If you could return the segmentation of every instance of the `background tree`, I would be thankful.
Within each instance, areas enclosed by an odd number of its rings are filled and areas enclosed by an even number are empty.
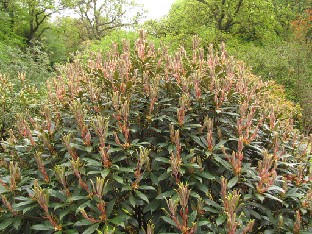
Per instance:
[[[39,39],[42,35],[49,27],[47,24],[47,22],[53,14],[58,12],[63,9],[64,9],[64,7],[61,3],[54,0],[24,0],[23,4],[26,8],[28,12],[27,19],[29,25],[25,32],[25,38],[26,36],[28,42],[32,41],[34,39]]]
[[[92,0],[79,0],[74,3],[73,7],[75,11],[79,16],[81,21],[81,28],[85,39],[97,39],[97,40],[106,35],[114,29],[127,26],[130,26],[138,22],[139,19],[142,15],[138,4],[131,0],[106,0],[102,1]],[[133,16],[128,12],[136,12]]]
[[[225,0],[218,1],[210,0],[194,0],[200,3],[205,8],[207,13],[213,24],[216,29],[224,33],[230,33],[239,36],[248,41],[253,40],[260,40],[265,37],[268,32],[273,33],[278,27],[278,20],[275,16],[278,9],[276,4],[271,0],[267,1],[259,0],[255,1],[247,0],[233,0],[235,1]]]
[[[2,43],[8,46],[11,45],[21,45],[22,43],[22,35],[17,34],[17,25],[18,17],[20,14],[20,8],[16,2],[17,1],[11,0],[1,0],[0,7],[0,23],[1,21],[0,30],[0,44]]]
[[[52,0],[3,0],[1,5],[2,7],[0,15],[2,19],[3,24],[1,27],[1,31],[13,33],[25,39],[28,44],[35,39],[38,40],[49,27],[49,21],[54,13],[60,12],[61,10],[65,8],[65,2],[63,2]]]
[[[50,28],[48,32],[44,34],[43,41],[46,46],[46,50],[49,52],[51,61],[53,63],[65,62],[75,52],[80,49],[83,42],[82,32],[78,26],[80,23],[79,19],[67,16],[65,17],[57,17],[49,26]]]

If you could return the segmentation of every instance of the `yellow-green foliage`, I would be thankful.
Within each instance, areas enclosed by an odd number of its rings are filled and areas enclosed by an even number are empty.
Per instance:
[[[267,82],[268,86],[268,102],[273,104],[272,105],[276,107],[277,107],[281,118],[284,119],[291,118],[300,119],[302,116],[302,109],[299,104],[295,104],[294,102],[287,99],[285,91],[282,85],[277,84],[275,81],[272,80]]]
[[[14,79],[10,78],[9,76],[0,74],[0,108],[1,112],[0,125],[0,138],[2,139],[8,137],[8,133],[9,129],[14,128],[16,113],[23,112],[27,110],[34,111],[39,104],[42,97],[43,93],[39,93],[37,89],[34,85],[29,84],[25,73],[18,73],[18,77]]]

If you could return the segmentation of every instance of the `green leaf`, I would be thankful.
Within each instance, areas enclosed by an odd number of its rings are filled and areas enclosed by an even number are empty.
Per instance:
[[[199,137],[194,135],[190,135],[190,136],[197,144],[203,148],[207,149],[206,148],[206,146],[204,145]]]
[[[272,229],[268,230],[266,230],[265,229],[264,234],[272,234],[276,233],[276,230]],[[300,233],[301,233],[301,232],[300,231]]]
[[[215,176],[210,173],[206,171],[200,171],[202,172],[198,172],[197,175],[201,176],[203,178],[210,180],[214,180],[215,178]]]
[[[191,225],[195,222],[197,215],[197,211],[196,210],[194,211],[190,214],[188,216],[188,225],[191,226],[193,226]]]
[[[0,184],[0,194],[2,194],[8,191],[4,186]]]
[[[90,227],[85,230],[82,234],[92,234],[98,229],[99,225],[99,223],[97,223],[90,226]]]
[[[157,200],[152,200],[151,202],[144,207],[143,211],[144,213],[148,212],[152,212],[154,211],[160,206],[161,202]]]
[[[244,201],[247,201],[253,198],[253,195],[249,194],[244,195],[244,199],[243,197]]]
[[[123,182],[123,178],[117,175],[113,175],[112,178],[113,179],[119,183],[122,184]]]
[[[218,209],[218,210],[222,210],[222,206],[216,202],[212,200],[208,199],[203,200],[205,201],[205,203]]]
[[[163,198],[171,197],[174,193],[175,195],[175,191],[173,190],[169,190],[171,191],[167,191],[158,195],[155,199],[165,199]]]
[[[264,199],[264,196],[260,195],[262,194],[256,193],[255,195],[262,203]]]
[[[128,199],[129,202],[132,207],[135,207],[136,203],[134,196],[131,194]]]
[[[14,205],[14,209],[18,211],[23,209],[23,207],[30,205],[35,203],[35,201],[31,199],[27,199],[26,201],[18,203]]]
[[[13,224],[14,229],[15,227],[15,230],[19,230],[21,223],[21,219],[15,219],[14,223]],[[0,229],[1,231],[1,227]]]
[[[7,219],[6,219],[2,221],[1,220],[0,226],[0,230],[6,230],[4,229],[11,225],[14,221],[14,218],[9,218]]]
[[[196,183],[196,187],[200,190],[206,194],[208,193],[208,187],[204,184],[200,183]]]
[[[66,210],[62,210],[59,214],[59,218],[61,221],[64,217],[65,216],[70,212],[72,211],[69,209],[64,209]]]
[[[188,164],[183,164],[181,165],[187,168],[191,168],[200,169],[201,168],[198,164],[194,163],[186,163]]]
[[[205,220],[206,221],[199,221],[196,223],[197,227],[206,226],[206,227],[210,227],[211,223],[210,222]]]
[[[104,180],[109,173],[111,171],[107,168],[105,168],[105,169],[101,171],[101,175],[103,179],[104,177]]]
[[[200,124],[187,124],[183,127],[194,128],[200,128],[203,126]]]
[[[154,187],[146,185],[141,185],[138,187],[142,190],[152,190],[156,191],[156,189]]]
[[[170,175],[167,171],[165,172],[158,177],[158,182],[163,181],[161,180],[167,179]]]
[[[211,213],[220,214],[221,211],[216,209],[214,209],[210,207],[204,207],[203,210]]]
[[[219,226],[225,222],[227,218],[226,215],[222,215],[220,216],[216,219],[216,223],[218,227]]]
[[[218,163],[225,167],[226,169],[231,170],[231,165],[226,161],[222,159],[219,155],[215,154],[213,154],[213,157],[217,163]]]
[[[109,222],[113,224],[124,227],[125,225],[125,221],[130,217],[126,215],[120,215],[112,219],[108,219],[108,223]]]
[[[90,158],[83,158],[83,162],[84,160],[87,164],[87,166],[93,166],[97,167],[101,166],[101,162],[98,161]]]
[[[158,143],[157,146],[159,148],[167,147],[169,144],[170,143]]]
[[[269,187],[268,191],[274,190],[272,191],[278,191],[282,193],[285,193],[285,190],[280,187],[276,186],[277,185],[273,185]]]
[[[153,160],[161,162],[168,164],[170,163],[169,159],[164,157],[157,157]]]
[[[120,167],[118,170],[118,171],[125,172],[133,173],[134,172],[132,168],[130,168]]]
[[[261,215],[255,211],[251,209],[248,209],[248,211],[250,214],[251,215],[256,218],[260,220],[261,220]]]
[[[221,147],[228,141],[226,140],[221,140],[218,144],[214,146],[214,150],[221,149]]]
[[[176,225],[174,221],[170,218],[166,216],[162,216],[161,218],[166,222],[172,226],[176,227]]]
[[[163,132],[159,129],[152,127],[150,127],[150,129],[156,132],[160,133]]]
[[[108,218],[110,216],[113,210],[113,208],[115,204],[116,199],[112,199],[114,200],[109,201],[108,205],[107,203],[106,211]]]
[[[141,192],[137,190],[135,190],[135,192],[139,198],[140,198],[148,203],[149,203],[149,201],[146,195]]]
[[[23,213],[24,214],[30,210],[31,210],[38,207],[38,204],[34,201],[30,199],[30,200],[16,204],[13,207],[13,209],[17,211],[22,211]]]
[[[31,229],[41,231],[54,230],[54,227],[50,225],[40,224],[35,224],[37,225],[33,225],[31,228]]]
[[[108,149],[108,154],[116,152],[122,151],[123,149],[119,147],[116,148],[110,147],[109,151]]]
[[[92,175],[99,174],[102,172],[99,170],[95,170],[97,171],[88,171],[87,175]]]
[[[71,196],[73,197],[69,197],[68,200],[71,201],[87,200],[88,200],[88,197],[86,196]]]
[[[299,198],[303,197],[303,194],[299,193],[297,193],[298,189],[299,188],[292,188],[288,190],[286,194],[286,197],[292,197]]]
[[[82,220],[78,221],[73,225],[76,226],[83,226],[90,225],[93,223],[89,221],[90,220],[84,219]]]
[[[235,186],[238,181],[238,177],[236,176],[234,177],[228,181],[227,185],[228,189],[230,189],[234,186]]]
[[[71,229],[69,230],[63,231],[62,234],[78,234],[80,233],[76,230]]]
[[[264,193],[265,196],[269,198],[280,202],[282,203],[284,202],[280,199],[268,193]]]

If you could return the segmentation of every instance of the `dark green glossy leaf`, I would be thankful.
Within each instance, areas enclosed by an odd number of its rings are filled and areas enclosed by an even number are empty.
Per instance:
[[[113,176],[112,174],[112,179],[113,179],[119,183],[123,184],[121,183],[123,183],[123,178],[119,176],[114,174]]]
[[[161,202],[157,200],[152,200],[151,202],[144,207],[143,211],[144,213],[148,212],[152,212],[154,211],[160,206]]]
[[[195,221],[197,217],[197,211],[196,210],[192,212],[192,213],[188,215],[188,225],[191,227]]]
[[[82,234],[91,234],[95,233],[95,232],[98,228],[99,227],[99,223],[95,223],[97,224],[94,224],[87,228]]]
[[[149,200],[146,195],[141,192],[137,190],[135,190],[136,195],[140,198],[148,203],[149,203]]]
[[[125,221],[130,217],[126,215],[120,215],[112,219],[109,219],[108,222],[109,222],[116,225],[124,227],[125,223]]]
[[[13,224],[14,220],[14,218],[8,218],[4,220],[1,220],[0,225],[0,230],[5,230],[5,228],[6,228],[12,224]]]
[[[85,219],[78,221],[73,225],[76,226],[87,226],[88,224],[88,226],[92,224],[89,220]]]
[[[163,181],[161,180],[167,179],[170,175],[171,177],[170,173],[168,173],[167,171],[165,172],[158,177],[158,182]]]
[[[264,193],[264,197],[265,196],[271,199],[278,201],[282,203],[283,201],[277,197],[268,193]]]
[[[38,224],[34,225],[31,227],[33,230],[44,231],[50,230],[54,230],[54,227],[50,225],[41,224]]]
[[[230,189],[235,186],[238,181],[238,177],[236,176],[234,177],[228,181],[227,185],[228,189]]]
[[[169,159],[167,158],[161,157],[157,157],[156,156],[155,161],[162,162],[168,164],[169,164]]]
[[[226,220],[227,219],[226,215],[222,215],[220,216],[216,219],[216,223],[218,227],[219,226],[223,224]]]
[[[173,190],[169,190],[171,191],[167,191],[158,195],[155,199],[162,199],[170,197],[174,194],[175,194],[175,191]]]
[[[166,222],[172,226],[176,227],[176,225],[174,221],[170,218],[166,216],[162,216],[161,218]]]

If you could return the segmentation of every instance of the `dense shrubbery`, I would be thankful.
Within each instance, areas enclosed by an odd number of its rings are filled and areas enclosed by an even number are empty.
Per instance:
[[[198,46],[198,39],[194,38],[193,54],[189,57],[182,47],[174,56],[168,55],[166,48],[156,48],[146,42],[142,32],[141,38],[136,41],[135,48],[136,53],[130,53],[129,43],[125,42],[121,48],[114,44],[112,51],[105,58],[100,54],[93,54],[87,62],[77,60],[60,70],[60,75],[48,84],[48,100],[39,117],[22,114],[18,117],[19,136],[11,134],[10,138],[2,144],[6,151],[1,154],[0,185],[1,201],[0,228],[13,233],[31,229],[35,232],[58,233],[117,233],[166,233],[170,232],[189,233],[298,233],[311,232],[312,191],[311,186],[311,139],[303,138],[293,127],[293,116],[297,110],[294,106],[272,91],[268,83],[262,82],[245,68],[243,63],[233,61],[222,45],[220,53],[215,53],[211,46],[207,55]]]
[[[311,100],[312,92],[312,65],[310,55],[312,46],[309,44],[304,44],[284,42],[266,46],[258,47],[251,43],[243,45],[244,44],[233,43],[228,50],[237,58],[247,62],[248,65],[251,66],[254,73],[262,77],[262,79],[267,80],[273,79],[274,80],[285,87],[287,97],[300,104],[303,110],[303,116],[301,125],[304,132],[311,133],[312,121],[311,117],[312,115],[312,98]]]
[[[24,48],[23,50],[17,47],[13,47],[8,45],[5,45],[0,42],[0,102],[1,113],[0,124],[0,139],[6,138],[9,134],[8,131],[10,128],[14,128],[15,118],[17,113],[24,112],[27,110],[32,113],[37,112],[41,102],[44,98],[46,90],[45,89],[45,84],[48,79],[54,75],[48,57],[47,53],[43,52],[41,46],[35,44],[31,47]]]
[[[29,78],[31,78],[30,82],[40,87],[40,85],[45,83],[48,78],[54,75],[53,70],[50,63],[49,56],[43,49],[39,42],[34,42],[31,46],[23,48],[9,46],[4,44],[0,42],[0,55],[1,53],[0,62],[0,73],[5,74],[12,78],[17,77],[18,73],[26,73]]]
[[[9,135],[9,129],[15,128],[16,114],[23,112],[28,112],[32,114],[36,113],[40,108],[41,101],[43,101],[43,92],[37,89],[37,87],[27,78],[25,73],[19,73],[18,76],[13,79],[8,76],[0,74],[0,107],[1,111],[0,128],[0,139],[6,139]]]

